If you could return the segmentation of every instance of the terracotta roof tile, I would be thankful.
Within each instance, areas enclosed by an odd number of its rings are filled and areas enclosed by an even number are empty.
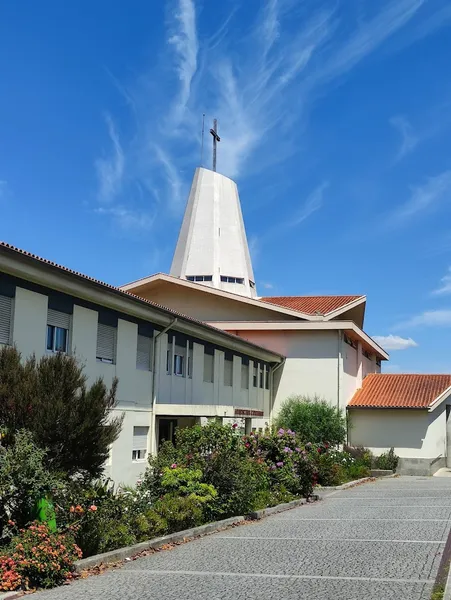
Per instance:
[[[365,377],[362,388],[356,392],[348,406],[354,408],[359,407],[372,408],[428,408],[447,388],[451,387],[451,375],[443,374],[439,375],[431,374],[370,374]]]
[[[14,246],[0,240],[0,249],[2,248],[24,256],[82,279],[93,283],[118,294],[129,298],[141,303],[149,305],[160,311],[175,317],[179,317],[202,327],[220,334],[231,339],[243,341],[251,347],[261,350],[268,351],[268,348],[261,346],[234,334],[212,326],[203,321],[201,321],[189,316],[147,299],[141,297],[107,283],[66,267]],[[283,358],[283,355],[271,350],[269,351]]]
[[[293,296],[271,297],[261,297],[262,301],[302,312],[311,315],[325,315],[338,309],[344,307],[348,304],[365,296],[349,295],[347,296]]]

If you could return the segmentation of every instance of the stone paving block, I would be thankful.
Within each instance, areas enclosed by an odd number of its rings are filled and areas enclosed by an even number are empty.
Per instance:
[[[178,547],[127,563],[121,568],[54,590],[36,594],[37,600],[154,600],[321,600],[425,600],[430,598],[432,587],[451,522],[451,481],[449,488],[436,478],[396,478],[334,493],[323,501],[265,518],[261,521],[201,538]]]
[[[311,579],[313,580],[266,578],[223,576],[164,575],[149,574],[143,571],[118,571],[83,581],[71,586],[37,594],[38,600],[137,600],[162,600],[333,600],[429,600],[432,589],[432,584],[412,582],[383,582],[379,583],[360,581]]]
[[[428,522],[396,521],[387,526],[387,521],[368,520],[356,521],[345,521],[341,520],[331,521],[315,521],[311,520],[299,521],[286,521],[267,519],[256,531],[252,525],[238,528],[220,533],[218,537],[225,538],[232,537],[251,538],[257,536],[264,538],[278,537],[283,538],[292,538],[320,540],[361,539],[388,540],[441,541],[445,543],[451,521]]]

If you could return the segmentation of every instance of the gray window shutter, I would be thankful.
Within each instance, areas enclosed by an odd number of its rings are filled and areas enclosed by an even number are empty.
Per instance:
[[[142,335],[138,335],[137,344],[137,354],[136,365],[137,369],[146,370],[152,370],[152,365],[151,361],[152,355],[152,338]]]
[[[0,344],[9,344],[11,341],[11,327],[12,305],[12,298],[4,296],[0,296]]]
[[[241,388],[244,389],[248,389],[249,387],[249,365],[247,364],[242,364],[241,369]]]
[[[102,359],[114,362],[115,356],[116,334],[116,328],[111,326],[98,323],[97,340],[97,347],[96,358]]]
[[[233,361],[225,359],[224,364],[224,385],[227,386],[232,386],[233,384]]]
[[[48,309],[47,324],[68,330],[70,329],[70,319],[71,315],[69,314],[58,311],[52,309]]]
[[[204,376],[203,378],[204,382],[213,382],[214,380],[214,357],[213,355],[204,353]]]
[[[149,427],[143,426],[135,426],[133,429],[133,450],[147,450],[147,442]]]

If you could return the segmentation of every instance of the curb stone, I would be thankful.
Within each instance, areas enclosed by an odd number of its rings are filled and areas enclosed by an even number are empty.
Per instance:
[[[245,521],[244,516],[238,516],[223,520],[206,524],[201,526],[160,537],[149,540],[141,543],[96,555],[80,560],[75,563],[75,571],[79,573],[83,570],[98,566],[102,564],[113,563],[125,560],[146,550],[159,548],[165,545],[180,542],[216,531],[217,530],[237,524]]]
[[[443,597],[443,600],[451,600],[451,569],[449,569]]]
[[[396,474],[389,475],[385,475],[381,477],[377,477],[373,476],[363,478],[355,480],[342,484],[338,486],[324,486],[317,488],[318,495],[322,492],[336,491],[345,490],[351,488],[364,483],[373,482],[378,479],[382,479],[395,478],[399,476]]]
[[[303,505],[307,503],[314,502],[320,500],[320,498],[316,493],[309,498],[302,498],[286,503],[281,504],[271,507],[252,512],[247,515],[247,518],[251,520],[259,520],[269,515],[285,511]]]
[[[152,549],[157,549],[166,545],[190,540],[194,538],[218,531],[225,528],[250,520],[258,520],[275,513],[285,511],[304,504],[321,500],[316,493],[309,498],[301,498],[288,503],[283,504],[253,512],[246,516],[238,516],[210,523],[197,527],[153,539],[127,547],[92,556],[85,559],[78,560],[75,564],[75,570],[78,574],[84,570],[99,566],[103,564],[115,563],[126,560],[144,551]]]
[[[14,600],[23,596],[24,592],[20,591],[13,591],[11,592],[0,592],[0,600]]]

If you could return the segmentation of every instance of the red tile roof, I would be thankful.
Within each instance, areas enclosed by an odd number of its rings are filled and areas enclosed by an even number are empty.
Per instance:
[[[356,300],[365,297],[353,295],[354,296],[293,296],[271,297],[261,297],[262,301],[302,312],[311,315],[325,315],[336,310],[343,307]]]
[[[369,408],[428,408],[446,390],[451,387],[451,375],[417,374],[370,374],[365,377],[362,388],[356,392],[348,406],[352,408],[360,407]]]

